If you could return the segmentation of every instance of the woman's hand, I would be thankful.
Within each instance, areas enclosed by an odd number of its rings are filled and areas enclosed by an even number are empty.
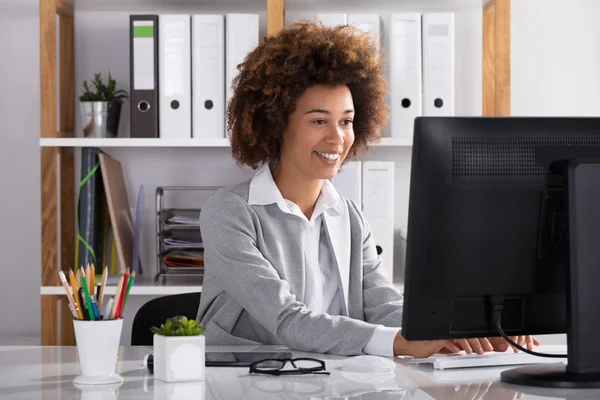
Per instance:
[[[407,341],[401,334],[400,330],[395,338],[393,346],[395,356],[411,356],[417,358],[425,358],[437,353],[456,353],[463,350],[468,354],[476,353],[481,354],[492,351],[501,352],[506,352],[511,346],[516,353],[519,350],[510,345],[504,338],[498,337],[445,340],[425,341]],[[539,347],[540,343],[537,339],[530,336],[511,336],[511,340],[520,345],[532,351],[534,345]]]
[[[483,354],[490,351],[503,352],[507,351],[511,346],[516,353],[520,351],[513,346],[512,347],[503,337],[490,337],[488,338],[483,338],[461,339],[453,341],[455,345],[468,354],[476,353],[479,354]],[[529,350],[533,350],[533,346],[539,346],[540,342],[531,336],[513,336],[509,338],[521,346],[526,348]]]
[[[394,356],[411,356],[415,358],[425,358],[437,353],[455,353],[461,350],[455,345],[453,340],[423,341],[408,341],[401,335],[401,331],[399,331],[394,340],[393,348],[394,352]]]
[[[528,336],[510,336],[509,338],[513,341],[521,346],[526,348],[529,350],[533,350],[533,347],[541,345],[542,344],[538,340],[531,336],[527,335]],[[504,352],[511,346],[515,352],[521,351],[509,344],[504,338],[500,337],[487,338],[494,347],[494,351]]]

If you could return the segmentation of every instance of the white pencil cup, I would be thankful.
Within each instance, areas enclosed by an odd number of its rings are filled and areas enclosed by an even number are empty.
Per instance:
[[[80,370],[81,374],[74,379],[74,384],[81,385],[103,385],[123,382],[123,378],[116,373],[116,368],[123,322],[123,318],[111,320],[97,320],[93,321],[81,320],[74,320],[74,327],[79,359]]]

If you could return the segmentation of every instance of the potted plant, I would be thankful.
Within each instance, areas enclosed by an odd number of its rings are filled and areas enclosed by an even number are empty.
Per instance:
[[[158,328],[153,326],[150,331],[154,334],[153,339],[154,377],[162,381],[171,382],[191,381],[204,380],[205,372],[205,345],[204,328],[194,320],[189,320],[184,316],[176,316],[167,320]]]
[[[105,83],[100,73],[95,73],[90,85],[84,79],[83,86],[83,93],[79,96],[81,117],[84,137],[94,137],[98,138],[115,137],[118,135],[118,131],[122,105],[123,101],[128,97],[127,91],[116,88],[116,82],[109,73],[108,78],[108,82]]]

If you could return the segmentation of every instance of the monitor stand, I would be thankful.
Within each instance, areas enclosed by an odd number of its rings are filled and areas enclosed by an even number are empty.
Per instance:
[[[567,171],[567,197],[570,263],[566,277],[567,315],[567,342],[568,354],[567,363],[533,365],[506,370],[501,373],[501,382],[519,385],[558,388],[600,388],[600,209],[600,159],[572,160]]]

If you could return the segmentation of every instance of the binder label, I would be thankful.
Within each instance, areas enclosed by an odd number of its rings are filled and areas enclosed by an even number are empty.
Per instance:
[[[417,42],[416,37],[418,33],[416,22],[412,20],[399,20],[394,22],[395,39],[397,51],[396,53],[398,58],[397,61],[398,68],[393,72],[402,73],[401,69],[417,69],[417,57],[421,49],[417,47]]]
[[[133,32],[134,39],[133,42],[133,55],[134,59],[133,63],[134,67],[133,86],[133,90],[154,90],[154,77],[155,73],[154,68],[154,35],[155,31],[153,21],[134,21]]]
[[[164,64],[165,70],[164,78],[165,78],[164,86],[165,96],[175,96],[184,93],[184,80],[186,77],[184,73],[184,64],[186,60],[186,56],[191,50],[185,46],[187,45],[186,34],[189,36],[189,31],[185,22],[179,21],[164,21],[164,54],[165,60]]]

